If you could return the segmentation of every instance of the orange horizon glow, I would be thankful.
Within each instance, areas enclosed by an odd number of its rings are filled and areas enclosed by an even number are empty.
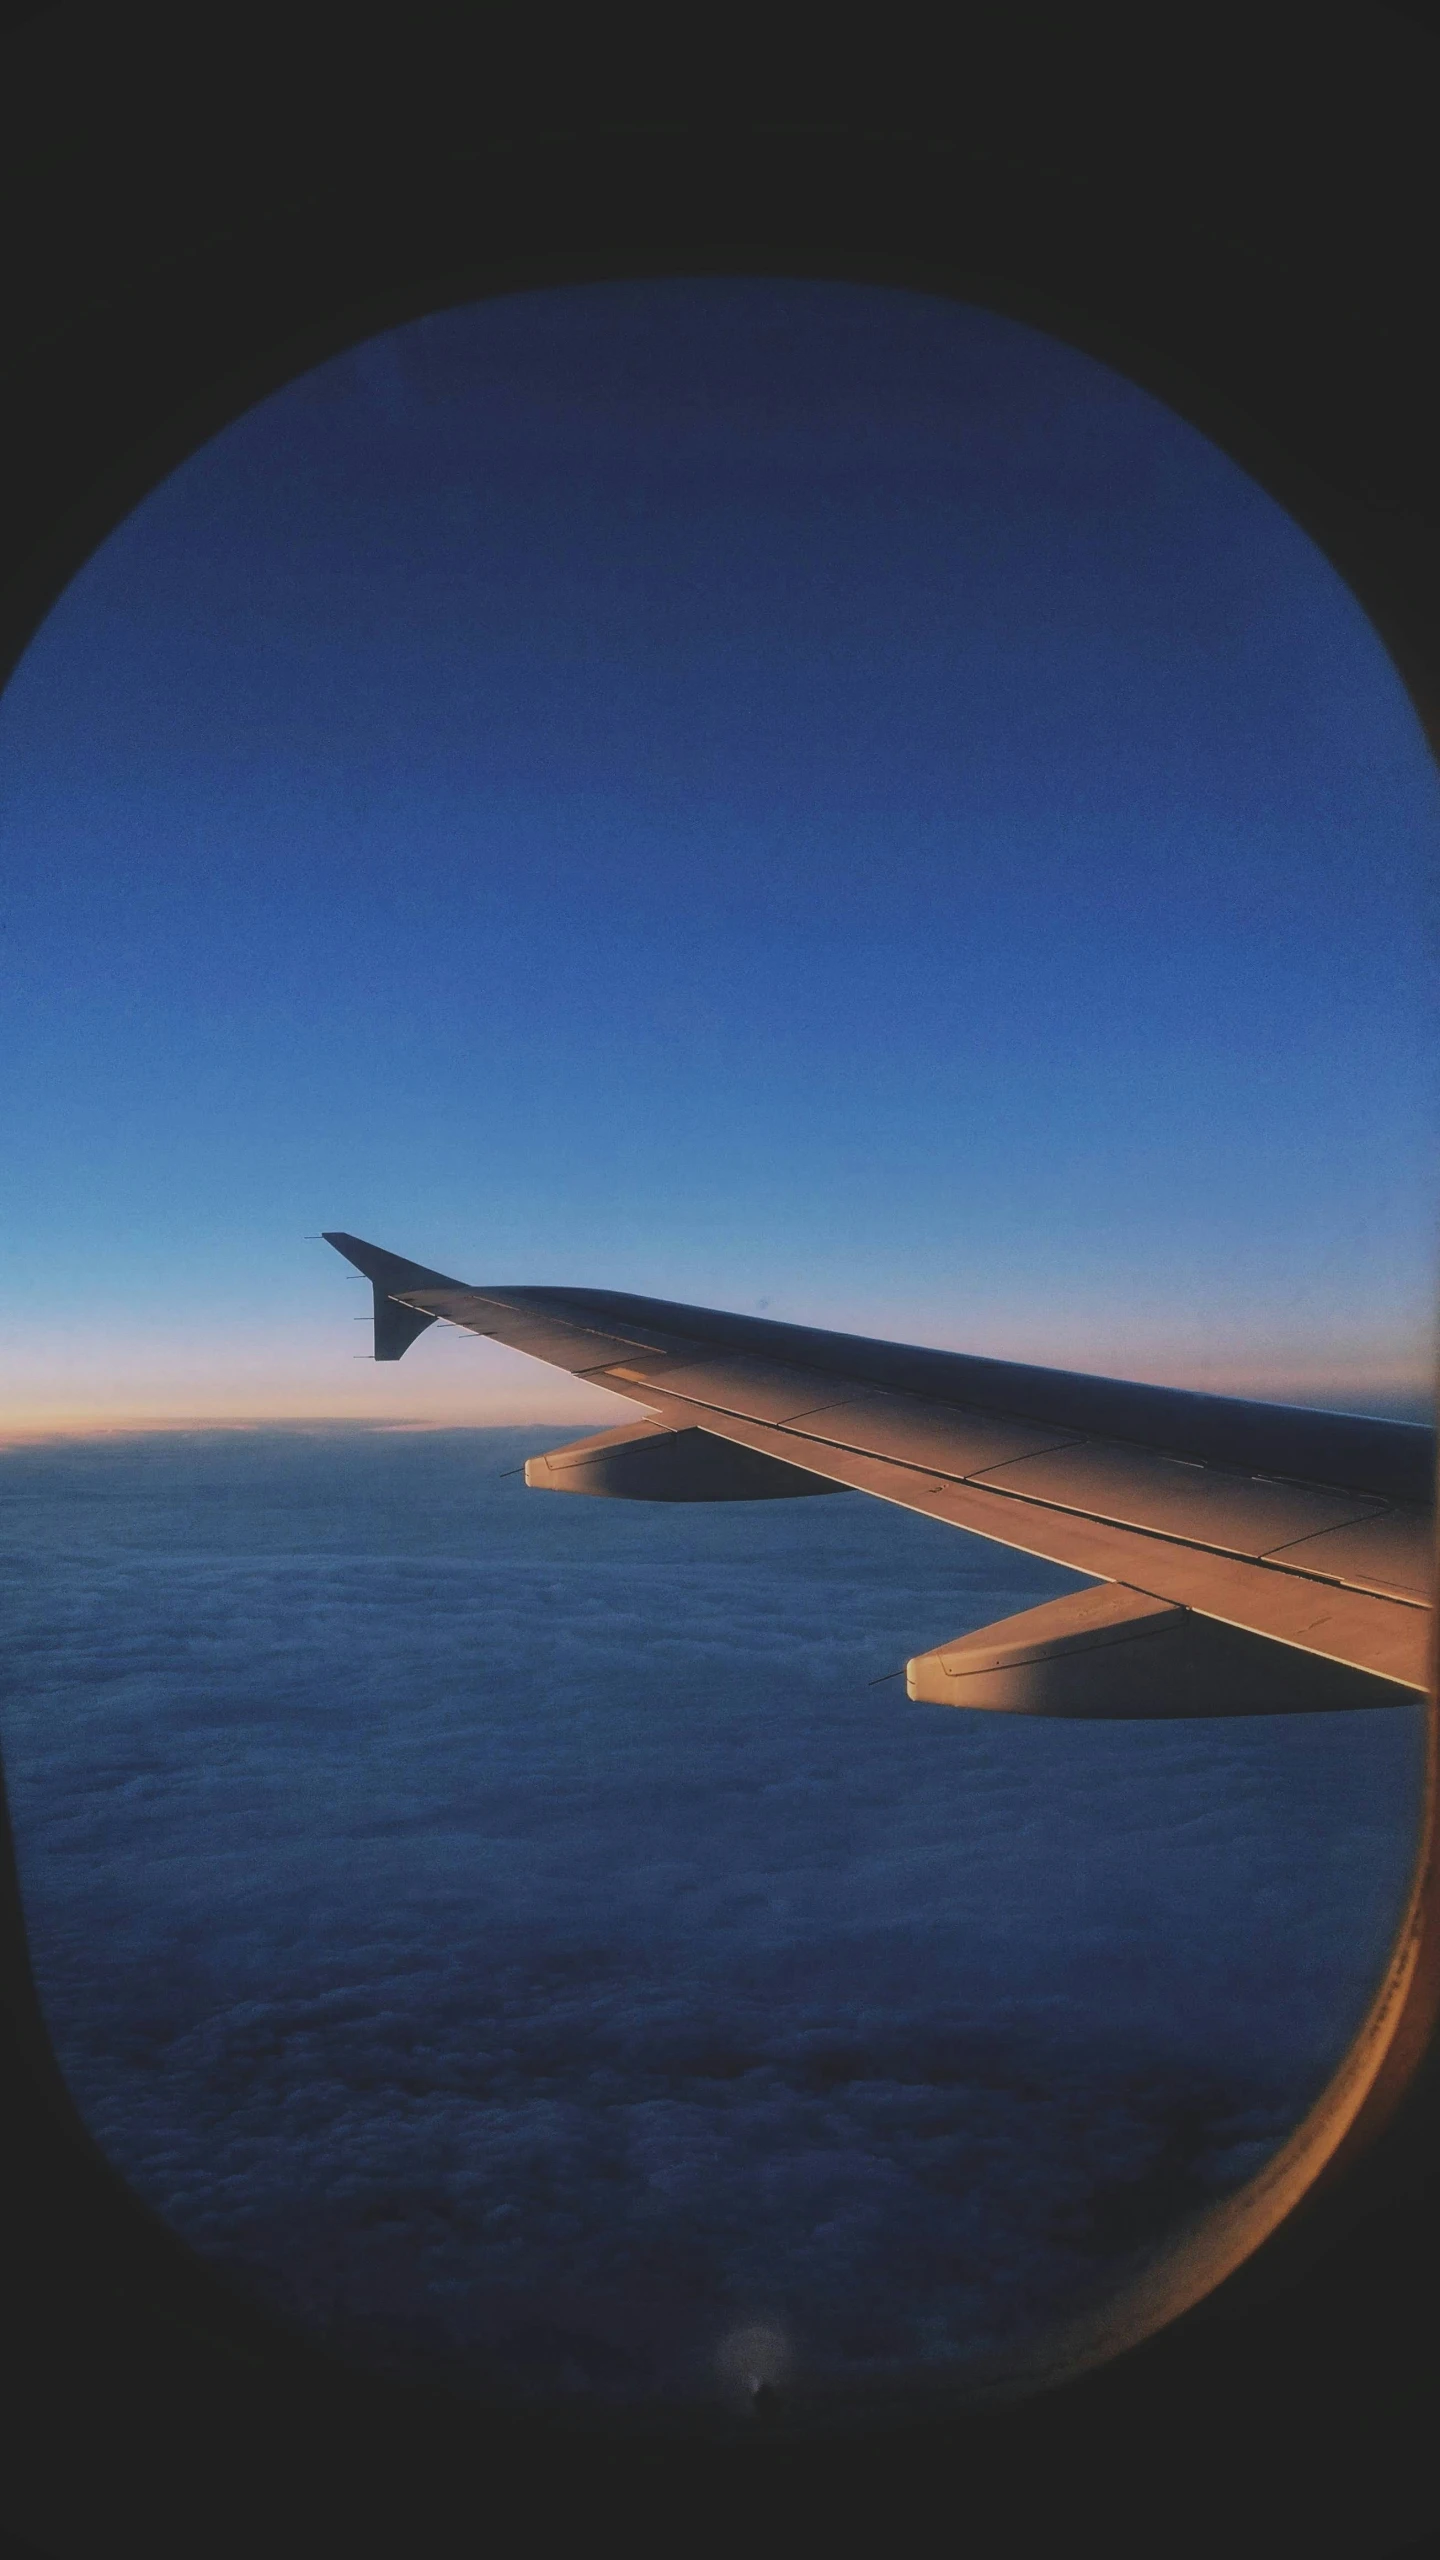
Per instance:
[[[311,1391],[287,1397],[270,1386],[251,1397],[223,1396],[202,1403],[195,1395],[152,1395],[143,1401],[39,1399],[0,1404],[0,1447],[57,1439],[92,1439],[175,1431],[322,1429],[343,1425],[390,1431],[526,1427],[602,1427],[633,1412],[631,1402],[552,1370],[527,1389],[498,1382],[403,1378],[389,1368],[382,1383],[372,1378],[369,1394],[322,1397]],[[1258,1364],[1151,1362],[1122,1371],[1115,1363],[1096,1363],[1088,1375],[1140,1377],[1146,1383],[1273,1403],[1352,1405],[1369,1397],[1379,1404],[1434,1396],[1435,1376],[1413,1363],[1300,1370]]]

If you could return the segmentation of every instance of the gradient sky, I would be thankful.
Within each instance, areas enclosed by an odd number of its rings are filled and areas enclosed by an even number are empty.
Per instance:
[[[504,297],[390,331],[269,399],[205,446],[111,536],[51,613],[0,707],[0,860],[7,987],[3,1293],[11,1343],[0,1422],[12,1431],[195,1417],[612,1418],[614,1401],[500,1349],[431,1334],[394,1370],[358,1364],[363,1292],[314,1233],[342,1226],[469,1279],[607,1285],[1023,1358],[1255,1393],[1376,1404],[1429,1382],[1434,1288],[1433,882],[1440,794],[1412,709],[1361,609],[1302,532],[1199,434],[1103,366],[1021,324],[925,295],[828,283],[735,280],[612,284]]]

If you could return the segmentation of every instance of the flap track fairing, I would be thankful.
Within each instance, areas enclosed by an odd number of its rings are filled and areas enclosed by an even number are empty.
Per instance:
[[[912,1700],[1016,1714],[1091,1719],[1166,1719],[1325,1711],[1400,1704],[1416,1692],[1305,1650],[1273,1642],[1124,1586],[1105,1584],[1049,1602],[914,1657],[906,1666],[907,1693]]]
[[[846,1490],[828,1479],[718,1437],[698,1427],[668,1428],[662,1424],[647,1423],[605,1431],[526,1461],[525,1480],[529,1487],[617,1498],[688,1502],[791,1498]]]

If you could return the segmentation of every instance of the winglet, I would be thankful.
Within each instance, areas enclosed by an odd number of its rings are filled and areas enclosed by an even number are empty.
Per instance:
[[[324,1231],[324,1240],[372,1281],[374,1301],[374,1356],[377,1361],[397,1361],[418,1335],[436,1320],[434,1315],[399,1303],[394,1292],[432,1287],[461,1285],[436,1272],[379,1248],[342,1231]]]

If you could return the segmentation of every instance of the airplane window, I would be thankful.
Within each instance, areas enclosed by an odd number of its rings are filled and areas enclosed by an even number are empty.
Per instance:
[[[370,1359],[371,1290],[317,1237],[340,1228],[466,1281],[586,1287],[1246,1399],[1415,1421],[1431,1418],[1433,1098],[1424,890],[1438,835],[1436,776],[1394,668],[1343,582],[1279,507],[1192,427],[1101,364],[1019,322],[921,292],[742,276],[527,291],[413,320],[321,366],[217,434],[129,516],[59,600],[0,705],[0,798],[11,966],[7,1383],[0,1418],[10,1670],[0,1724],[33,1963],[55,2050],[82,2116],[132,2188],[236,2285],[362,2364],[609,2424],[875,2421],[998,2374],[1272,2157],[1342,2057],[1383,1969],[1408,1889],[1422,1795],[1416,1704],[1131,1719],[968,1713],[906,1694],[907,1659],[1085,1585],[1084,1574],[855,1490],[813,1501],[561,1501],[524,1484],[524,1459],[637,1415],[602,1386],[440,1323],[393,1364]]]

